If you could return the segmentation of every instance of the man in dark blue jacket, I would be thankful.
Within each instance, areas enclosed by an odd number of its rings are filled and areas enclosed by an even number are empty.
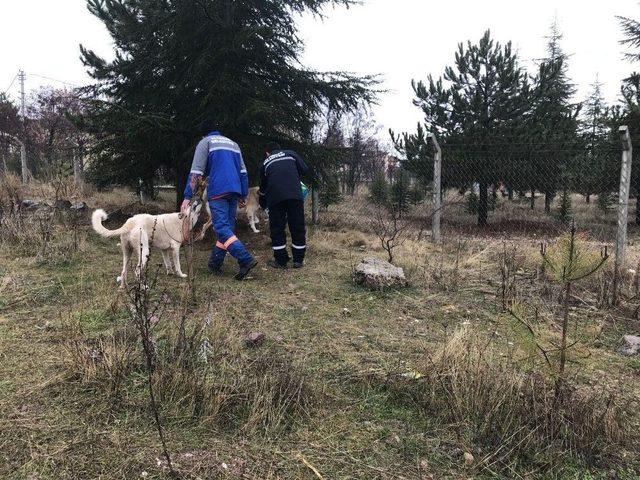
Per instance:
[[[258,263],[234,233],[238,205],[244,206],[248,192],[248,176],[240,149],[237,143],[223,136],[209,123],[205,122],[201,127],[203,137],[196,148],[188,181],[184,194],[183,210],[193,196],[199,181],[204,177],[208,179],[207,192],[214,230],[218,239],[212,251],[208,265],[211,273],[220,273],[227,251],[238,261],[239,270],[235,277],[238,281],[244,279]]]
[[[306,235],[303,196],[300,177],[307,173],[308,167],[301,157],[293,151],[283,149],[276,143],[269,143],[266,148],[266,158],[261,168],[260,203],[263,208],[268,208],[271,237],[274,256],[274,260],[269,261],[269,265],[275,268],[286,268],[290,259],[287,249],[287,244],[285,228],[288,223],[292,241],[293,268],[301,268],[304,264],[306,249]]]

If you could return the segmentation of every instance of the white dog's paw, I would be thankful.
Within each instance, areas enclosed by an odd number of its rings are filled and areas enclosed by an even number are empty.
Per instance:
[[[122,276],[117,276],[116,281],[118,284],[122,284]]]
[[[187,278],[189,276],[183,273],[182,274],[178,274],[179,277],[185,279],[183,278]]]

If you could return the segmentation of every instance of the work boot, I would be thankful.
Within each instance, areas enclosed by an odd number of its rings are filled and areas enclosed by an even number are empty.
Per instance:
[[[304,262],[294,262],[293,264],[293,268],[296,269],[300,269],[304,267]]]
[[[247,276],[253,268],[254,268],[258,265],[258,261],[254,259],[252,259],[249,263],[243,266],[240,266],[238,273],[236,274],[234,278],[239,281],[240,281],[247,277]]]
[[[274,260],[269,260],[267,263],[268,266],[275,269],[285,269],[287,268],[287,264],[282,264]]]

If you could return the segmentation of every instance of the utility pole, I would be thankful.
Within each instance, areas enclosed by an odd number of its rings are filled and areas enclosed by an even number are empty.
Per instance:
[[[18,74],[19,82],[20,80],[21,98],[21,114],[23,121],[25,121],[26,115],[26,110],[25,89],[26,73],[22,70],[20,70]]]

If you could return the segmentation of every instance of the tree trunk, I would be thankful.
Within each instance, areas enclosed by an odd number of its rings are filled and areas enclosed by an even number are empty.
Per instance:
[[[554,197],[554,194],[550,192],[545,192],[545,211],[546,215],[551,213],[551,208]]]
[[[487,224],[488,216],[488,186],[486,182],[481,182],[479,186],[479,194],[478,217],[478,226],[482,227]]]
[[[640,225],[640,193],[636,198],[636,224],[639,225]]]
[[[533,188],[531,188],[530,194],[531,192],[530,205],[530,209],[533,210],[535,209],[535,189]]]

